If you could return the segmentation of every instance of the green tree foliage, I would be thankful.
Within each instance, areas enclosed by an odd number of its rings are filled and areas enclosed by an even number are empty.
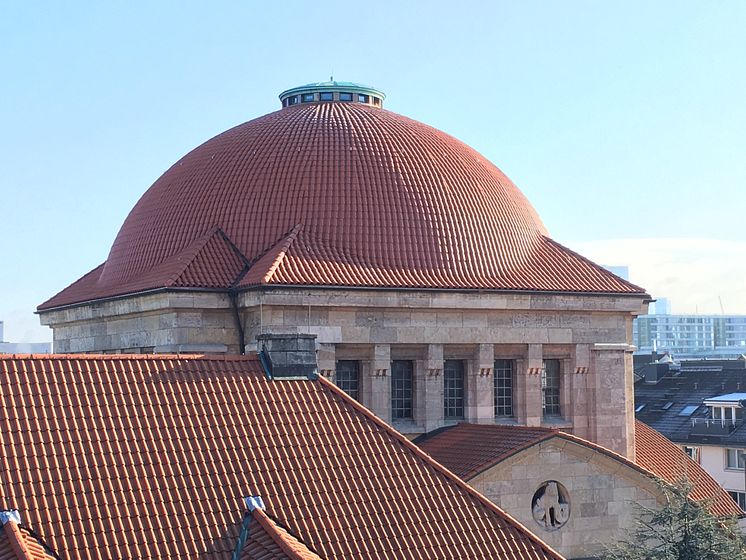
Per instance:
[[[725,518],[714,516],[708,512],[708,503],[697,502],[689,497],[692,487],[688,482],[683,481],[676,485],[659,484],[665,498],[661,509],[649,509],[638,505],[639,511],[637,526],[630,534],[630,538],[611,548],[604,557],[607,560],[746,560],[746,549],[735,518]]]

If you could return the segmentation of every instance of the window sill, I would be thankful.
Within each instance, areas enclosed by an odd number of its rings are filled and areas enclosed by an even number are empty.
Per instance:
[[[541,423],[541,427],[554,428],[573,428],[573,423],[561,417],[549,417],[547,418],[543,418]]]
[[[424,432],[424,428],[418,425],[412,420],[394,420],[391,424],[396,430],[403,434],[420,434]]]
[[[523,424],[519,423],[517,419],[513,417],[495,417],[494,422],[495,424],[500,425],[521,425]]]

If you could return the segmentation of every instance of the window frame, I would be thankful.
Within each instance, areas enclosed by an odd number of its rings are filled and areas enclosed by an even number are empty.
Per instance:
[[[350,102],[352,102],[354,98],[353,94],[350,92],[339,92],[339,101]]]
[[[541,374],[541,386],[542,418],[562,418],[562,404],[561,400],[562,384],[562,360],[558,359],[544,359]],[[556,365],[556,371],[552,371],[550,379],[549,365],[552,365],[551,369],[554,370]]]
[[[319,95],[319,101],[323,101],[327,102],[334,101],[334,93],[332,92],[320,92]]]
[[[494,414],[496,419],[515,417],[514,397],[516,364],[515,360],[498,358],[494,360],[493,371],[493,382]]]
[[[391,394],[390,401],[392,421],[409,421],[414,419],[414,398],[415,392],[414,387],[415,383],[414,366],[414,362],[410,360],[391,360]]]
[[[464,360],[452,359],[444,360],[443,373],[443,412],[445,420],[463,420],[465,417],[466,403],[466,365]],[[460,364],[457,368],[451,367],[455,364]],[[453,415],[448,413],[453,411]]]
[[[746,492],[738,490],[727,490],[728,493],[741,509],[742,511],[746,512]]]
[[[746,450],[738,448],[725,448],[725,467],[727,470],[738,471],[743,471],[746,467]],[[732,457],[735,461],[731,461]],[[734,462],[736,466],[732,466]]]
[[[335,374],[335,385],[352,398],[360,402],[361,374],[361,365],[359,360],[337,360]],[[345,368],[339,366],[344,365],[350,365],[354,363],[354,367],[347,371],[344,371]],[[340,372],[342,372],[346,375],[350,375],[350,378],[340,378]],[[354,383],[354,388],[350,387]]]

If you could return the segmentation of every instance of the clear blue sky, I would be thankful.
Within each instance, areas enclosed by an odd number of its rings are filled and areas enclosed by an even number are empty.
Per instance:
[[[6,340],[49,339],[48,333],[32,329],[34,307],[103,261],[126,214],[152,182],[186,151],[231,126],[279,108],[277,93],[289,87],[330,77],[370,84],[388,92],[387,108],[438,127],[472,145],[505,171],[531,200],[554,237],[565,244],[625,238],[696,237],[745,242],[746,180],[746,2],[739,1],[389,2],[213,2],[3,2],[0,6],[0,126],[0,236],[4,265],[0,273],[0,320],[6,320]]]

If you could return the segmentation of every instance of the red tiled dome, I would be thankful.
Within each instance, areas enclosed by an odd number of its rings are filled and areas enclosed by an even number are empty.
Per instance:
[[[451,260],[467,270],[490,274],[519,263],[546,230],[528,201],[503,173],[468,146],[433,128],[388,111],[350,103],[323,103],[290,108],[266,115],[225,132],[192,151],[172,167],[146,192],[123,224],[99,280],[105,284],[118,284],[154,267],[215,227],[220,227],[248,259],[260,255],[300,223],[305,235],[350,257],[351,261],[388,269],[445,269]]]
[[[127,217],[104,264],[44,304],[41,309],[160,287],[220,287],[272,284],[614,292],[642,292],[548,239],[542,222],[526,198],[501,171],[470,147],[438,130],[395,113],[359,103],[314,103],[290,107],[249,121],[211,139],[182,158],[152,185]]]

